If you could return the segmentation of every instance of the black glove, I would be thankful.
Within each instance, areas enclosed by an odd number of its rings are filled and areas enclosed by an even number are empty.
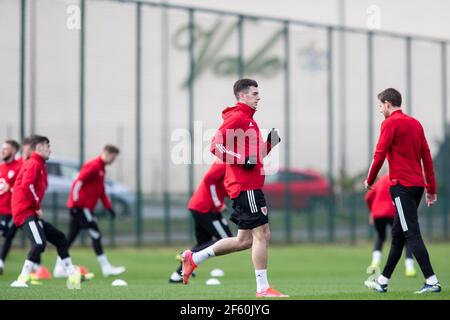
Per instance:
[[[272,128],[268,135],[267,140],[271,145],[273,147],[274,147],[279,143],[281,142],[281,138],[279,137],[278,132],[274,129],[276,128]]]
[[[115,211],[113,210],[115,209],[110,208],[112,209],[108,209],[108,210],[110,214],[112,219],[115,219],[116,215]]]
[[[257,160],[255,156],[250,156],[245,158],[245,162],[243,166],[245,170],[252,170],[255,166],[257,162]]]

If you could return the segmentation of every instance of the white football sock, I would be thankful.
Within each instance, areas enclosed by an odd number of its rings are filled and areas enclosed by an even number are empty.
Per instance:
[[[269,284],[267,278],[267,269],[263,269],[259,270],[255,270],[256,281],[257,287],[257,292],[261,292],[269,288]]]
[[[0,267],[4,268],[2,267],[4,267],[4,263],[3,260],[0,259]]]
[[[212,246],[210,246],[198,252],[193,253],[192,257],[195,264],[197,265],[210,257],[214,257],[215,255],[214,250],[213,252]]]
[[[430,277],[426,279],[426,284],[430,285],[434,285],[438,283],[438,280],[436,276],[437,275],[434,275],[430,276]]]
[[[414,269],[414,260],[411,258],[406,258],[405,261],[405,268],[408,270]]]
[[[64,259],[61,259],[61,262],[68,275],[71,276],[75,274],[76,272],[76,271],[73,265],[70,257],[68,257]]]
[[[102,254],[97,256],[97,259],[99,263],[102,268],[109,266],[110,264],[105,254]]]
[[[379,284],[383,285],[387,285],[389,280],[389,279],[382,275],[380,275],[377,280]]]
[[[380,264],[381,258],[381,251],[375,250],[374,252],[373,250],[372,257],[372,264]]]
[[[25,260],[20,276],[28,277],[31,272],[32,272],[32,267],[33,269],[34,262],[33,262],[29,260]]]

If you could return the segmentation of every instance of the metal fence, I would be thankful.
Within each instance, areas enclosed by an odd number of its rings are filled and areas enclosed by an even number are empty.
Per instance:
[[[220,106],[226,102],[232,103],[231,85],[238,77],[253,77],[262,81],[261,90],[267,98],[267,109],[261,108],[262,126],[279,128],[283,139],[278,156],[281,168],[307,167],[321,171],[329,183],[328,197],[317,200],[314,206],[295,208],[291,203],[298,197],[287,174],[284,180],[284,207],[271,210],[272,240],[287,242],[297,241],[350,242],[370,238],[372,233],[361,185],[371,160],[381,118],[377,115],[376,94],[385,87],[394,86],[404,91],[406,111],[422,120],[438,167],[439,203],[431,209],[420,208],[425,236],[430,239],[448,239],[448,202],[450,177],[446,168],[450,157],[446,148],[448,69],[447,61],[449,40],[267,17],[148,1],[129,0],[31,1],[23,0],[19,2],[5,0],[0,6],[6,7],[11,27],[18,26],[19,46],[5,51],[0,58],[5,67],[18,62],[18,85],[13,85],[2,74],[2,81],[19,92],[18,108],[10,104],[14,99],[0,101],[1,114],[17,115],[16,121],[10,117],[0,119],[8,137],[17,131],[20,139],[34,131],[49,135],[55,150],[82,162],[99,151],[102,142],[114,140],[124,152],[119,163],[112,168],[112,176],[130,186],[135,194],[134,204],[114,221],[98,218],[110,245],[168,243],[193,241],[192,222],[185,207],[207,166],[198,162],[195,151],[204,149],[208,139],[196,135],[198,120],[207,128],[217,128],[220,123]],[[47,217],[64,229],[68,217],[63,194],[52,193],[46,196]],[[173,131],[185,128],[190,152],[186,156],[188,164],[173,163]],[[68,20],[79,15],[79,28],[69,29]],[[346,39],[344,56],[340,50],[343,35]],[[1,33],[6,48],[9,37]]]

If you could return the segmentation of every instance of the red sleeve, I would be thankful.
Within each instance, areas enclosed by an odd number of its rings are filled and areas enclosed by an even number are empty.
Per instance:
[[[231,116],[225,120],[217,131],[213,138],[211,142],[210,151],[218,158],[222,161],[231,164],[244,163],[244,156],[231,150],[231,145],[235,143],[234,134],[234,130],[239,129],[239,117]],[[231,130],[233,133],[228,132],[228,141],[227,138],[227,130]],[[231,141],[229,140],[234,139]]]
[[[112,205],[110,200],[105,190],[105,188],[103,188],[103,192],[102,195],[101,200],[105,208],[110,209],[112,209]]]
[[[433,161],[432,159],[430,150],[422,127],[422,135],[421,140],[422,138],[421,156],[423,164],[426,182],[426,187],[427,193],[432,194],[436,194],[437,192],[436,182],[435,175],[433,167]]]
[[[381,130],[379,139],[376,148],[372,163],[370,167],[369,172],[367,178],[367,182],[370,186],[373,184],[376,178],[378,173],[382,166],[386,157],[387,152],[391,145],[393,140],[394,134],[394,129],[393,124],[385,120],[381,126]]]
[[[205,184],[208,189],[212,201],[217,209],[220,209],[223,205],[223,197],[220,196],[218,191],[220,187],[219,184],[223,184],[223,180],[225,173],[225,164],[214,163],[203,179]]]
[[[23,178],[19,187],[26,193],[27,198],[32,199],[34,205],[39,205],[39,199],[35,191],[35,187],[37,180],[38,176],[39,168],[36,164],[30,164],[22,169],[24,170],[23,174]]]

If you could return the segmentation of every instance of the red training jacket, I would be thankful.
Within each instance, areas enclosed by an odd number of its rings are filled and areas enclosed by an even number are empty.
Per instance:
[[[14,184],[14,189],[12,193],[11,205],[14,224],[19,227],[31,216],[37,216],[36,211],[40,210],[41,206],[41,203],[48,185],[47,170],[44,159],[40,155],[35,152],[33,152],[28,160],[23,162],[22,167],[18,175]]]
[[[436,183],[431,154],[423,129],[419,121],[405,114],[400,110],[395,111],[386,119],[382,122],[380,135],[371,166],[368,173],[367,182],[370,185],[374,182],[377,175],[387,156],[389,166],[390,185],[395,185],[399,183],[407,187],[416,186],[421,187],[425,186],[429,194],[436,194]],[[422,166],[422,161],[426,179],[425,184]]]
[[[202,213],[219,212],[223,205],[224,199],[227,195],[224,185],[224,179],[226,168],[226,164],[215,161],[204,176],[200,184],[192,196],[188,204],[188,209]]]
[[[264,183],[265,177],[263,165],[263,158],[271,151],[271,144],[268,142],[264,142],[257,124],[253,117],[256,110],[243,103],[239,102],[235,106],[226,108],[222,113],[223,122],[212,140],[210,151],[222,161],[226,163],[226,171],[224,181],[225,187],[228,194],[232,199],[238,197],[241,191],[249,190],[262,189]],[[256,166],[251,170],[244,170],[243,165],[247,156],[255,156],[257,160]]]
[[[68,209],[76,207],[83,208],[88,208],[93,213],[99,199],[101,199],[105,208],[110,209],[112,208],[110,200],[105,191],[105,164],[99,155],[98,157],[87,162],[83,165],[77,178],[73,181],[67,204]]]
[[[392,200],[391,196],[389,191],[390,183],[389,175],[383,175],[372,187],[372,189],[367,192],[365,198],[368,208],[369,208],[371,217],[375,219],[380,218],[394,218],[397,212]]]
[[[0,164],[0,194],[0,211],[0,215],[12,215],[11,204],[11,198],[14,184],[19,172],[22,165],[22,160],[20,157],[19,159],[15,159],[8,163],[5,162]],[[5,183],[9,185],[9,189],[6,191],[1,191],[6,187]]]

